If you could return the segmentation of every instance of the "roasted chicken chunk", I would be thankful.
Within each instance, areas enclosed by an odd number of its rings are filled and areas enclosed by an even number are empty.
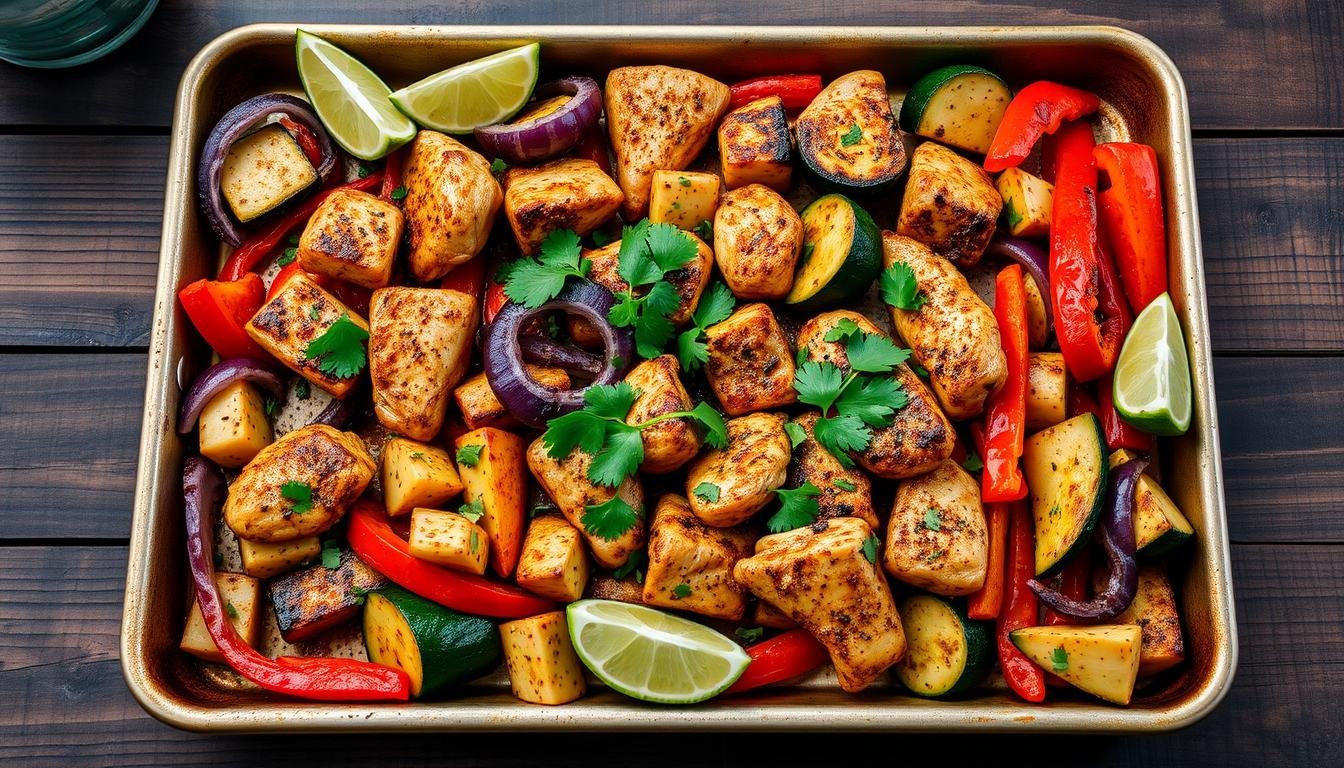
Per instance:
[[[984,513],[980,500],[979,484],[955,462],[946,459],[930,473],[900,483],[889,520],[883,560],[887,572],[898,579],[935,593],[950,596],[970,594],[983,586],[987,572],[988,538]]]
[[[980,165],[935,142],[930,141],[922,144],[914,151],[898,219],[897,232],[920,241],[937,254],[961,266],[973,266],[980,260],[995,230],[995,223],[1002,209],[1003,200],[993,182]]]
[[[491,172],[489,162],[483,156],[447,135],[422,129],[411,144],[406,160],[404,179],[406,194],[403,202],[410,245],[409,263],[416,280],[423,283],[441,278],[455,266],[469,260],[484,248],[503,196],[500,186]]]
[[[769,503],[786,480],[791,450],[790,442],[784,427],[788,417],[782,414],[756,413],[726,421],[728,442],[725,447],[707,451],[689,467],[685,488],[692,510],[699,519],[708,525],[719,527],[731,527],[744,522]]]
[[[738,560],[751,555],[756,534],[746,526],[719,528],[707,526],[693,513],[686,497],[668,493],[659,500],[652,520],[648,550],[648,564],[643,587],[644,604],[695,612],[710,617],[734,620],[742,618],[746,607],[746,592],[733,577],[733,567]]]
[[[307,276],[297,274],[286,282],[279,292],[262,306],[247,323],[245,329],[249,336],[279,361],[312,383],[338,398],[346,397],[359,381],[359,376],[339,377],[324,370],[321,361],[307,358],[307,351],[310,344],[323,335],[343,316],[367,332],[369,326],[365,320]]]
[[[637,476],[628,478],[615,489],[592,483],[587,474],[593,457],[578,448],[562,460],[551,457],[543,440],[539,437],[529,446],[526,457],[529,469],[543,489],[553,500],[563,516],[584,536],[597,563],[605,568],[617,568],[626,563],[632,553],[644,544],[645,530],[642,516],[643,502],[643,489]],[[614,538],[606,538],[588,529],[583,520],[588,508],[602,504],[618,496],[639,514],[630,528]]]
[[[706,330],[708,360],[704,372],[726,414],[733,416],[791,404],[797,400],[794,388],[795,364],[792,349],[769,306],[760,302],[739,307],[727,318]]]
[[[694,405],[678,374],[679,363],[674,355],[666,354],[639,364],[628,373],[625,380],[635,389],[638,395],[626,418],[627,423],[634,425],[671,413],[690,410]],[[640,468],[644,473],[658,474],[672,472],[694,458],[701,446],[701,436],[688,418],[666,420],[645,428],[641,433],[644,451],[644,461]]]
[[[369,288],[379,288],[389,284],[403,226],[403,212],[396,206],[368,193],[356,190],[336,189],[322,202],[309,220],[300,238],[297,248],[297,260],[304,270],[357,284]]]
[[[568,229],[584,236],[608,220],[616,211],[623,199],[621,191],[614,181],[603,172],[596,162],[586,159],[562,159],[531,168],[519,167],[509,169],[503,177],[505,211],[520,250],[529,255],[536,253],[541,243],[554,230]]]

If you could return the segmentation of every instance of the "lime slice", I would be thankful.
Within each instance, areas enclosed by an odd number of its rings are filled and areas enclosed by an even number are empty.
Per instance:
[[[296,35],[296,56],[298,71],[308,98],[332,138],[351,155],[364,160],[376,160],[413,139],[417,131],[416,126],[387,100],[390,90],[374,72],[347,53],[319,37],[299,30]]]
[[[392,93],[390,99],[401,111],[422,126],[447,133],[460,134],[470,133],[476,128],[500,123],[517,113],[529,100],[537,81],[539,72],[539,43],[531,44],[504,51],[445,70]]]
[[[1181,435],[1190,427],[1192,408],[1192,387],[1186,349],[1179,322],[1169,295],[1164,293],[1141,312],[1125,340],[1117,363],[1113,390],[1115,407],[1125,420],[1146,431],[1160,435]]]
[[[750,657],[731,639],[701,624],[647,607],[608,600],[588,599],[570,604],[567,609],[567,619],[573,645],[580,659],[607,686],[626,695],[643,701],[672,704],[689,704],[704,701],[722,692],[736,681],[750,663]]]

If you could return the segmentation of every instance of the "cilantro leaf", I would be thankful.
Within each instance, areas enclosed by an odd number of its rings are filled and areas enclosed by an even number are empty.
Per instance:
[[[617,272],[630,288],[617,294],[617,302],[608,313],[608,320],[617,327],[634,327],[637,350],[642,357],[651,359],[660,355],[675,331],[675,326],[667,317],[680,306],[681,298],[675,288],[664,280],[667,273],[679,269],[697,256],[699,247],[679,228],[667,223],[651,224],[646,219],[633,226],[624,227],[618,258]],[[644,286],[651,286],[643,296],[635,295]]]
[[[764,627],[758,627],[749,628],[745,627],[739,627],[735,629],[734,634],[744,642],[749,645],[758,642],[762,637],[764,633]]]
[[[720,499],[721,490],[719,486],[715,484],[707,482],[702,482],[695,487],[692,494],[710,503],[716,502]]]
[[[626,478],[635,474],[644,458],[643,440],[639,428],[608,422],[605,442],[603,447],[593,455],[587,474],[590,480],[600,485],[615,488]]]
[[[457,513],[465,517],[474,524],[484,515],[484,509],[483,498],[479,497],[460,506]]]
[[[1023,220],[1023,216],[1017,211],[1012,199],[1008,198],[1004,200],[1003,214],[1006,225],[1009,230],[1015,229]]]
[[[231,601],[226,601],[225,606],[225,611],[231,620],[239,618],[239,614],[236,608]]]
[[[339,545],[335,539],[327,539],[322,542],[321,557],[322,566],[330,570],[334,570],[339,568],[341,564],[342,554]]]
[[[724,448],[727,443],[727,432],[726,423],[722,415],[707,402],[703,401],[690,411],[689,415],[700,423],[706,429],[705,443],[712,448]]]
[[[408,191],[405,185],[400,185],[393,190],[390,196],[392,200],[401,201],[408,195]]]
[[[857,490],[857,486],[852,482],[844,478],[838,478],[833,481],[833,485],[841,490],[849,492],[853,492]]]
[[[624,419],[628,414],[639,394],[637,390],[627,381],[621,381],[614,385],[602,385],[589,387],[584,394],[585,403],[596,415],[608,418]]]
[[[794,387],[797,392],[799,402],[817,406],[825,414],[838,396],[844,377],[840,369],[832,363],[825,362],[809,361],[800,366],[795,374]]]
[[[669,223],[651,224],[647,237],[648,245],[654,260],[664,273],[682,268],[698,255],[698,246],[678,227]]]
[[[609,541],[618,539],[638,523],[639,513],[619,496],[614,496],[601,504],[587,506],[581,518],[581,522],[584,528],[590,535]]]
[[[1051,656],[1051,666],[1053,671],[1057,672],[1066,671],[1069,667],[1069,655],[1061,645],[1053,650]]]
[[[863,554],[870,564],[876,564],[878,552],[879,541],[876,535],[870,535],[863,543],[862,548]]]
[[[860,333],[848,337],[846,345],[846,353],[851,369],[868,373],[891,373],[896,366],[906,361],[910,355],[910,351],[899,347],[883,334]]]
[[[925,529],[936,532],[941,531],[942,525],[941,515],[938,509],[931,507],[926,510],[922,521],[922,525]]]
[[[290,502],[290,512],[301,515],[312,509],[313,504],[312,498],[313,490],[307,483],[299,481],[287,481],[280,488],[282,498]]]
[[[649,253],[648,244],[648,236],[651,225],[648,219],[644,219],[634,225],[627,225],[622,228],[621,244],[618,253],[617,274],[632,288],[653,283],[661,277],[656,264]]]
[[[939,549],[934,551],[924,558],[926,562],[933,562],[943,557],[946,553],[944,549]]]
[[[297,247],[290,247],[285,249],[280,257],[276,261],[277,266],[284,267],[295,261],[297,257]]]
[[[850,129],[840,137],[840,141],[841,145],[847,147],[856,144],[862,139],[863,135],[861,127],[855,122]]]
[[[844,317],[837,321],[837,323],[827,331],[822,340],[828,342],[838,342],[845,341],[855,334],[860,332],[860,328],[856,322],[850,318]]]
[[[457,450],[456,455],[456,460],[459,465],[467,467],[475,467],[479,462],[484,445],[480,444],[464,445]]]
[[[265,415],[269,417],[273,416],[279,409],[280,403],[275,399],[270,397],[266,397],[263,404]]]
[[[560,293],[569,277],[585,277],[591,268],[591,262],[582,257],[579,236],[571,230],[563,229],[550,232],[540,245],[538,259],[523,258],[502,269],[505,275],[497,275],[504,283],[504,292],[508,298],[529,308],[536,308]]]
[[[646,550],[638,550],[630,553],[626,563],[613,571],[613,576],[618,579],[624,579],[632,575],[637,583],[642,584],[644,580],[644,573],[648,563]]]
[[[871,440],[871,433],[862,420],[855,416],[843,414],[835,417],[819,419],[813,427],[813,434],[818,443],[828,450],[845,467],[853,466],[853,460],[848,457],[849,452],[861,452],[867,448]]]
[[[603,447],[606,435],[606,418],[586,408],[549,420],[542,438],[551,458],[562,459],[568,456],[577,448],[594,455]]]
[[[683,582],[678,584],[673,588],[672,593],[673,599],[683,599],[690,596],[692,593],[692,589],[688,584]]]
[[[692,187],[692,182],[688,177],[684,176],[679,176],[679,184],[683,187]]]
[[[820,512],[817,498],[821,492],[813,483],[808,482],[795,489],[779,489],[774,492],[781,498],[781,508],[766,521],[767,529],[773,533],[777,533],[798,528],[813,523]]]
[[[913,269],[904,262],[896,262],[889,267],[881,274],[881,290],[884,302],[898,309],[913,311],[919,311],[927,302],[927,297],[919,288]]]
[[[929,379],[929,371],[916,361],[912,360],[907,363],[908,365],[915,374],[922,379],[927,380]]]
[[[692,327],[679,334],[677,344],[677,356],[680,362],[682,370],[689,373],[693,372],[708,362],[707,344],[701,340],[703,333],[702,329],[698,327]]]
[[[692,231],[702,240],[706,242],[711,242],[713,238],[713,225],[711,220],[706,219],[695,226]]]
[[[306,400],[310,398],[311,391],[309,382],[305,379],[299,379],[295,384],[295,395],[298,400]]]
[[[491,172],[495,174],[501,173],[508,169],[508,165],[502,158],[494,158],[491,163],[490,168]]]
[[[962,463],[962,467],[969,472],[977,472],[982,471],[984,466],[982,461],[978,454],[971,448]]]
[[[736,297],[724,282],[715,281],[707,289],[702,296],[693,315],[693,322],[701,328],[707,328],[725,320],[732,312],[736,305]]]
[[[639,304],[638,317],[625,324],[634,326],[637,352],[646,359],[652,359],[659,356],[675,331],[675,324],[667,318],[680,305],[681,297],[670,283],[659,281],[652,288],[646,296],[636,300]],[[621,325],[612,319],[613,324]]]
[[[843,414],[856,417],[869,427],[880,428],[890,426],[894,411],[903,407],[908,403],[908,397],[900,381],[887,377],[865,377],[857,380],[856,385],[847,387],[836,402],[836,409]]]
[[[354,322],[348,314],[343,314],[320,336],[309,342],[304,351],[304,355],[307,360],[316,362],[319,370],[333,377],[343,379],[356,377],[363,369],[367,360],[364,344],[369,337],[369,332]]]
[[[808,438],[805,430],[800,424],[791,421],[786,423],[784,428],[790,440],[791,448],[795,449]]]

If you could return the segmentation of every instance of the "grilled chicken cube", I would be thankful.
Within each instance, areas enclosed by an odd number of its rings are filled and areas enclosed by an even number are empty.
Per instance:
[[[460,382],[470,361],[479,314],[475,297],[455,290],[424,288],[394,287],[374,291],[370,305],[369,367],[375,413],[382,424],[391,430],[422,441],[432,439],[441,430],[451,390]]]
[[[696,244],[697,255],[683,267],[667,273],[664,278],[676,291],[680,299],[678,306],[666,317],[679,327],[688,324],[704,290],[709,282],[714,262],[713,253],[709,246],[691,233],[683,233]],[[588,278],[615,293],[629,290],[629,284],[618,274],[620,241],[615,241],[595,250],[585,251],[582,255],[592,263]],[[583,346],[595,346],[601,343],[601,336],[583,320],[569,318],[567,328],[574,341]],[[636,293],[643,294],[648,289],[642,288]]]
[[[729,105],[730,90],[725,84],[693,71],[664,66],[634,66],[614,69],[608,74],[604,90],[607,125],[616,162],[617,179],[624,193],[623,218],[629,222],[640,219],[648,208],[652,175],[657,170],[680,170],[686,168],[701,152]]]
[[[608,220],[620,206],[624,196],[615,182],[603,172],[596,162],[586,159],[562,159],[533,168],[519,167],[509,169],[503,176],[504,208],[520,250],[527,255],[534,254],[548,235],[555,230],[568,229],[584,236]]]
[[[381,485],[387,514],[391,517],[403,516],[418,507],[441,508],[464,490],[464,485],[448,452],[437,446],[418,442],[400,437],[387,440],[381,451]]]
[[[984,513],[980,500],[979,484],[955,462],[947,459],[926,475],[903,481],[899,484],[888,525],[883,562],[888,573],[898,579],[937,594],[952,596],[969,594],[983,587],[987,572],[988,538]]]
[[[781,98],[775,95],[755,100],[729,113],[718,127],[718,145],[725,187],[733,189],[751,184],[761,184],[782,193],[788,190],[791,181],[792,153],[787,116]]]
[[[715,259],[727,285],[739,299],[778,299],[788,295],[793,284],[795,269],[803,247],[804,232],[801,218],[784,198],[767,186],[752,184],[729,192],[723,196],[714,218],[713,234]]]
[[[916,361],[928,371],[931,386],[947,416],[956,420],[970,419],[979,415],[989,394],[1001,386],[1007,375],[1006,359],[1002,349],[998,326],[993,312],[969,285],[967,280],[953,264],[936,255],[920,242],[900,235],[883,232],[883,260],[886,267],[903,262],[912,269],[920,290],[927,301],[919,310],[890,309],[894,327],[910,348]]]
[[[798,627],[798,624],[787,615],[767,602],[758,599],[755,603],[751,624],[758,626],[784,630]]]
[[[533,519],[528,527],[517,568],[515,580],[522,587],[536,594],[564,603],[572,602],[581,598],[588,582],[590,571],[588,558],[580,532],[563,518],[556,515],[543,515]]]
[[[270,543],[299,539],[326,531],[337,523],[372,480],[376,465],[359,436],[324,425],[309,425],[288,433],[264,449],[239,474],[230,487],[223,509],[224,521],[239,538]]]
[[[678,374],[679,363],[675,356],[666,354],[636,365],[624,379],[639,393],[625,420],[629,425],[638,424],[669,413],[692,410],[693,403]],[[678,418],[664,421],[646,428],[641,433],[644,450],[644,460],[640,467],[641,471],[653,474],[664,474],[678,469],[693,458],[699,451],[703,440],[689,419]]]
[[[416,280],[423,283],[441,278],[455,266],[469,260],[484,248],[503,197],[501,188],[491,172],[489,160],[447,135],[422,129],[410,146],[404,170],[405,197],[403,202],[410,245],[409,262]]]
[[[643,588],[643,601],[649,605],[689,611],[716,618],[738,620],[745,614],[747,592],[733,579],[733,567],[737,561],[751,555],[756,533],[746,526],[719,528],[706,526],[692,511],[686,498],[675,494],[666,494],[658,501],[651,525],[648,549],[648,565]]]
[[[342,317],[348,317],[354,324],[367,331],[369,323],[305,275],[297,274],[286,282],[281,290],[261,307],[245,326],[247,334],[276,359],[312,383],[337,398],[345,398],[358,382],[360,377],[339,378],[321,370],[321,360],[310,360],[305,353],[310,343],[322,336]]]
[[[481,575],[485,572],[489,555],[488,534],[464,515],[453,512],[418,507],[412,510],[408,540],[408,550],[412,556],[455,570]]]
[[[814,438],[813,428],[820,416],[816,411],[808,411],[795,418],[792,422],[804,431],[805,439],[794,448],[787,479],[788,486],[796,489],[809,482],[821,491],[816,500],[818,504],[818,520],[836,517],[858,517],[876,529],[878,522],[873,506],[871,481],[865,473],[853,467],[847,468]]]
[[[795,374],[794,356],[788,340],[769,306],[762,302],[738,307],[728,318],[706,330],[708,360],[705,370],[708,381],[727,414],[734,416],[795,403],[796,397],[793,382]]]
[[[892,595],[880,568],[867,555],[876,539],[871,528],[859,518],[846,517],[817,522],[810,526],[763,537],[756,544],[754,556],[739,561],[734,569],[735,579],[763,601],[768,602],[810,632],[828,650],[843,691],[856,692],[870,684],[904,655],[906,640]]]
[[[279,575],[315,558],[320,555],[322,546],[320,538],[316,535],[285,542],[267,543],[238,539],[239,549],[244,572],[251,576],[264,579]]]
[[[920,145],[913,154],[897,224],[897,232],[922,242],[939,255],[963,267],[973,266],[980,260],[993,234],[1004,201],[987,173],[976,163],[932,141]]]
[[[403,227],[403,215],[398,207],[366,192],[355,190],[337,189],[322,202],[309,220],[299,240],[297,259],[303,270],[325,275],[369,288],[381,288],[389,283]]]
[[[720,180],[716,174],[685,171],[657,170],[652,177],[649,216],[651,223],[669,223],[689,231],[704,222],[713,220],[720,196]]]
[[[221,172],[220,184],[222,195],[236,218],[243,223],[249,222],[277,208],[318,181],[318,173],[292,136],[281,125],[269,125],[236,141],[228,150]]]
[[[498,399],[490,385],[484,371],[469,378],[455,389],[453,395],[462,416],[463,421],[469,430],[475,430],[483,427],[510,428],[520,425],[517,421]],[[531,378],[543,386],[557,391],[569,389],[572,384],[568,375],[563,369],[531,365],[525,362],[524,366]]]
[[[273,431],[261,396],[253,385],[245,381],[236,381],[210,399],[201,411],[199,418],[199,450],[202,455],[223,467],[234,469],[242,467],[250,461],[267,445],[273,441]]]
[[[270,582],[268,589],[280,632],[286,641],[299,642],[351,619],[360,613],[364,594],[388,585],[387,579],[364,563],[349,550],[341,549],[337,567],[331,569],[324,563],[317,563],[307,568],[292,572]]]
[[[617,568],[625,564],[632,553],[644,546],[645,530],[642,516],[643,491],[637,476],[628,478],[615,488],[597,485],[588,478],[588,470],[593,457],[578,448],[563,459],[552,458],[543,440],[539,437],[527,449],[527,462],[530,470],[541,486],[554,501],[562,514],[584,537],[597,563],[606,568]],[[583,519],[589,508],[606,503],[617,496],[638,513],[633,526],[613,539],[607,539],[588,530]]]
[[[717,527],[731,527],[743,523],[775,498],[774,491],[785,484],[792,446],[784,427],[788,417],[782,414],[755,413],[726,421],[728,441],[726,447],[707,451],[689,467],[686,480],[686,491],[692,511],[705,524]]]
[[[228,619],[244,642],[251,647],[256,647],[262,620],[262,608],[260,596],[261,581],[250,576],[236,573],[217,573],[216,585]],[[193,597],[190,611],[179,646],[180,650],[209,662],[225,663],[225,659],[215,643],[206,625],[203,614],[197,602]]]

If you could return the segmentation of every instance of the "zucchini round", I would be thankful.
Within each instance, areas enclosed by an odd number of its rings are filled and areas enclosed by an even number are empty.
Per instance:
[[[802,167],[815,186],[822,191],[869,197],[882,193],[894,186],[906,169],[908,160],[904,144],[892,112],[884,78],[879,72],[862,70],[838,78],[825,88],[798,117],[795,126]]]
[[[364,637],[369,658],[373,662],[402,669],[411,678],[412,696],[419,698],[431,696],[453,685],[482,676],[497,667],[502,657],[500,634],[495,624],[486,619],[459,613],[419,597],[401,588],[391,587],[368,593],[363,618]]]
[[[961,64],[947,66],[926,74],[911,88],[902,105],[899,124],[905,130],[957,148],[982,154],[986,153],[1012,96],[1011,91],[998,75],[982,67]]]
[[[1035,571],[1038,578],[1055,574],[1079,551],[1088,544],[1099,518],[1106,496],[1108,472],[1108,457],[1106,443],[1100,422],[1093,414],[1084,413],[1034,434],[1025,441],[1023,458],[1024,472],[1031,495],[1035,537]]]
[[[989,623],[969,619],[963,609],[934,595],[918,594],[902,600],[898,610],[907,642],[907,653],[893,669],[897,679],[914,694],[925,697],[941,697],[961,692],[979,683],[992,666]]]
[[[857,204],[841,194],[829,194],[815,200],[801,214],[804,233],[803,253],[790,292],[784,302],[809,312],[856,298],[868,290],[881,271],[881,242],[879,230],[869,214]]]

